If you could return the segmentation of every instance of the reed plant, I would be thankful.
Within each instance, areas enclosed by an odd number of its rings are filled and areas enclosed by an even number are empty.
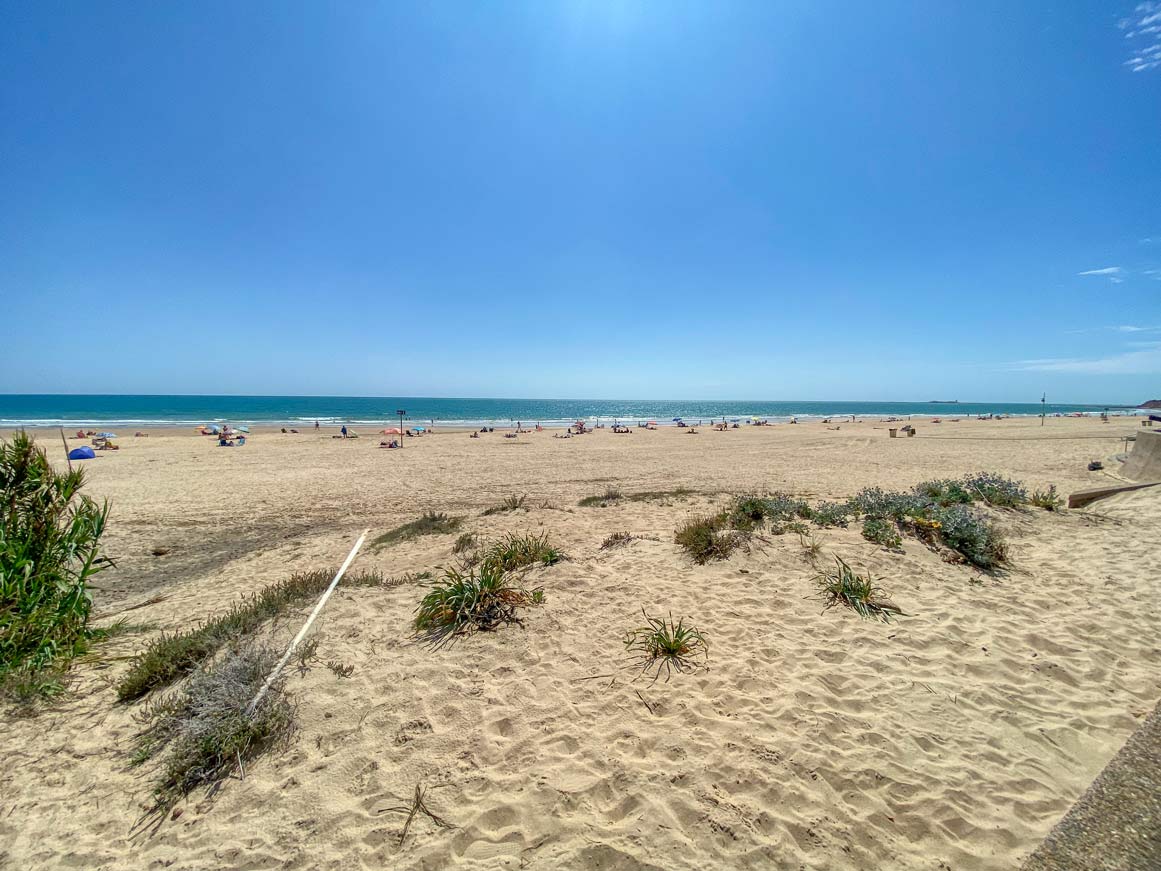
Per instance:
[[[80,492],[86,479],[82,468],[61,472],[54,469],[41,449],[22,431],[0,445],[0,687],[13,687],[18,694],[44,694],[60,688],[59,680],[71,659],[84,652],[101,631],[88,627],[91,610],[90,579],[112,563],[102,556],[100,541],[108,522],[109,504],[96,502]]]

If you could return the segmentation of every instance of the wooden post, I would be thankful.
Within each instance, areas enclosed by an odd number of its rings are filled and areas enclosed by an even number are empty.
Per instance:
[[[72,470],[70,453],[62,425],[59,430],[66,454],[66,460],[68,464],[68,468],[71,473]]]

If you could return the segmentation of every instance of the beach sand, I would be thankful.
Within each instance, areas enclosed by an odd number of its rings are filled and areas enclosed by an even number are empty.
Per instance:
[[[567,868],[1008,869],[1028,855],[1161,697],[1161,591],[1153,576],[1161,542],[1161,488],[1138,491],[1058,514],[1034,510],[996,512],[1010,542],[1011,567],[993,577],[947,561],[912,539],[900,555],[874,547],[852,528],[815,530],[823,566],[837,556],[873,572],[908,616],[884,624],[820,606],[797,535],[769,536],[723,562],[697,567],[672,543],[675,526],[742,493],[785,490],[816,500],[847,498],[865,486],[899,487],[986,469],[1066,493],[1111,481],[1085,465],[1117,453],[1134,420],[1052,419],[919,422],[917,438],[889,439],[886,423],[799,424],[731,430],[599,432],[563,441],[546,432],[508,438],[441,432],[383,451],[368,430],[358,441],[257,430],[244,448],[224,449],[187,431],[155,431],[87,464],[90,493],[113,502],[106,548],[118,566],[96,578],[99,624],[123,617],[169,629],[186,627],[290,572],[338,566],[363,528],[379,534],[430,509],[465,517],[463,529],[491,539],[507,531],[547,533],[571,558],[528,575],[548,598],[516,624],[435,650],[414,641],[407,625],[423,588],[339,589],[316,625],[320,663],[288,679],[301,726],[290,748],[258,759],[211,800],[195,793],[152,837],[130,837],[150,790],[149,773],[128,769],[137,705],[118,705],[113,687],[148,634],[126,635],[100,645],[98,661],[77,664],[72,692],[53,708],[30,719],[7,717],[0,739],[0,866],[15,868]],[[624,670],[623,633],[641,622],[641,608],[691,618],[710,643],[709,670],[652,683]],[[452,536],[443,534],[363,551],[354,565],[396,575],[452,564]],[[427,788],[427,803],[457,828],[441,829],[419,816],[399,847],[404,815],[382,811],[408,802],[418,783]],[[695,493],[581,509],[576,501],[612,486],[627,494],[688,488]],[[603,538],[620,530],[652,538],[601,551]],[[520,510],[481,516],[510,494],[528,494]],[[272,631],[283,642],[297,629],[306,608]],[[321,665],[327,659],[355,666],[345,680]],[[41,436],[54,460],[64,454],[55,431]]]

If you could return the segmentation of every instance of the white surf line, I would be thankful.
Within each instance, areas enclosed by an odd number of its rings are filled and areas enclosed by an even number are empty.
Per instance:
[[[267,677],[263,685],[245,711],[248,718],[252,716],[258,705],[291,657],[298,644],[302,641],[356,555],[364,541],[369,529],[362,533],[327,589],[323,593],[306,621],[292,641],[284,655]]]

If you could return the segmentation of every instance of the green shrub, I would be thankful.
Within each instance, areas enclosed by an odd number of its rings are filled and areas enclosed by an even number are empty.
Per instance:
[[[939,536],[948,547],[959,553],[970,563],[982,569],[993,569],[1005,561],[1007,556],[1006,545],[1000,533],[994,524],[965,506],[954,505],[937,512],[934,518]]]
[[[901,547],[902,541],[901,536],[896,525],[887,519],[874,517],[867,517],[864,521],[862,529],[862,536],[867,540],[889,549],[897,549]]]
[[[494,543],[485,550],[481,565],[492,567],[504,572],[508,572],[537,564],[552,565],[566,558],[565,554],[550,543],[547,533],[517,535],[509,532],[504,538]]]
[[[850,504],[845,502],[822,502],[810,509],[809,518],[812,522],[821,527],[846,527],[854,511]]]
[[[420,518],[401,525],[379,536],[371,542],[372,549],[379,549],[396,543],[423,535],[444,534],[455,532],[462,525],[463,517],[450,517],[443,512],[426,511]]]
[[[980,472],[975,474],[965,476],[963,482],[966,489],[976,494],[990,505],[997,507],[1015,507],[1027,503],[1028,497],[1026,489],[1019,483],[995,473]]]
[[[1048,511],[1057,511],[1065,505],[1064,501],[1059,495],[1056,487],[1053,483],[1046,491],[1035,490],[1029,500],[1029,503],[1034,506],[1042,508]]]
[[[931,501],[917,494],[885,491],[878,487],[862,489],[849,503],[854,510],[868,517],[883,518],[900,522],[910,517],[928,517],[934,507]]]
[[[879,618],[888,623],[890,614],[902,614],[901,609],[883,596],[884,592],[875,585],[875,580],[868,575],[859,575],[841,558],[836,556],[836,568],[820,573],[815,580],[820,594],[825,604],[824,611],[840,604],[851,608],[864,618]]]
[[[133,763],[138,765],[164,753],[164,759],[147,818],[159,821],[182,797],[201,787],[213,787],[268,748],[287,739],[294,729],[294,708],[283,694],[283,680],[278,678],[252,713],[246,711],[279,658],[278,652],[264,647],[246,647],[227,654],[220,662],[192,676],[184,689],[147,707],[142,715],[147,727],[136,737]]]
[[[231,605],[225,612],[191,629],[162,634],[149,642],[143,651],[137,654],[117,688],[118,699],[124,703],[140,698],[154,689],[168,685],[195,670],[225,646],[254,633],[266,622],[315,600],[329,585],[337,570],[328,569],[296,574],[284,581],[269,585]],[[363,571],[346,574],[340,584],[348,587],[395,586],[423,576],[406,575],[401,579],[385,579],[379,572]]]
[[[516,614],[517,607],[540,604],[544,601],[543,590],[530,591],[515,586],[509,573],[495,564],[484,563],[475,571],[465,574],[452,569],[447,570],[443,579],[432,587],[423,598],[416,610],[413,626],[416,632],[426,636],[430,641],[438,641],[456,634],[477,630],[492,630],[507,622],[520,622]]]
[[[967,489],[962,481],[951,479],[940,479],[921,483],[914,488],[916,494],[929,500],[942,507],[946,507],[954,504],[966,504],[974,501],[974,494]]]
[[[646,625],[627,631],[624,640],[625,648],[635,659],[633,666],[644,672],[655,668],[654,681],[665,671],[667,681],[674,670],[680,673],[698,670],[708,662],[708,644],[702,632],[693,626],[687,626],[682,618],[675,623],[671,614],[665,619],[650,616],[643,610]]]
[[[21,692],[41,685],[46,692],[58,685],[55,679],[45,682],[32,673],[44,671],[62,674],[71,658],[83,652],[100,631],[87,628],[92,604],[87,582],[110,563],[101,556],[100,539],[106,527],[110,507],[80,494],[85,478],[82,468],[62,473],[54,470],[44,452],[22,431],[9,442],[0,443],[0,683],[14,682]]]
[[[697,564],[702,564],[719,559],[727,559],[734,550],[745,543],[745,533],[735,530],[723,529],[728,517],[720,514],[691,519],[675,531],[674,542],[683,547]]]

